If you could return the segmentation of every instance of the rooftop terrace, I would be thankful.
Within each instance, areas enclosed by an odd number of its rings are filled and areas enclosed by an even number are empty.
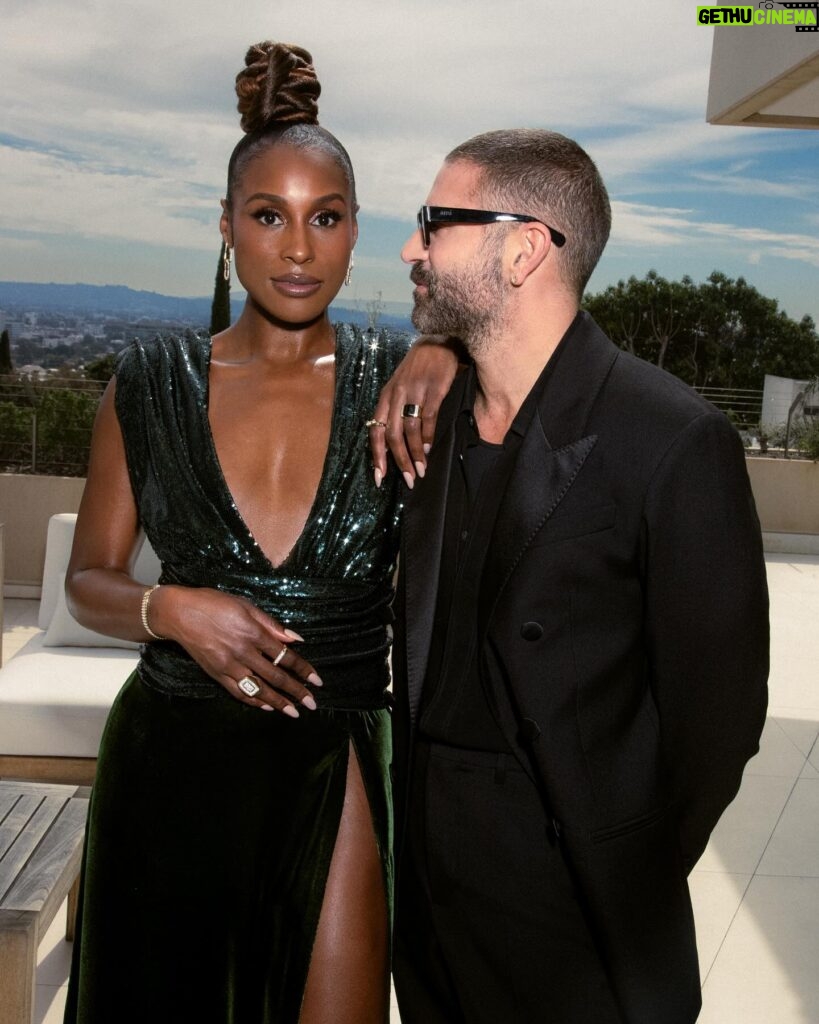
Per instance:
[[[720,822],[705,853],[690,878],[697,926],[704,1004],[698,1024],[815,1024],[819,1019],[819,774],[819,556],[770,554],[766,558],[771,595],[772,657],[769,712],[759,754],[748,765],[740,793]],[[61,1024],[71,947],[64,941],[64,909],[41,945],[37,979],[35,1024]],[[4,658],[11,657],[35,630],[36,601],[5,600]],[[398,1010],[393,1009],[392,1024],[399,1023]]]

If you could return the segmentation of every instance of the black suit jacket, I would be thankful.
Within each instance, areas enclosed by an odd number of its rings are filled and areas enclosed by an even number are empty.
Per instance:
[[[703,851],[715,822],[738,790],[744,765],[756,752],[766,710],[768,662],[768,603],[761,538],[740,440],[726,417],[677,379],[615,348],[586,313],[573,324],[524,441],[498,516],[478,598],[481,658],[495,660],[515,713],[503,725],[511,743],[529,751],[526,759],[549,802],[628,1024],[691,1024],[700,1008],[699,973],[686,875]],[[394,658],[396,813],[399,859],[413,736],[429,652],[453,437],[451,420],[465,384],[458,380],[444,405],[425,480],[418,482],[405,507]]]

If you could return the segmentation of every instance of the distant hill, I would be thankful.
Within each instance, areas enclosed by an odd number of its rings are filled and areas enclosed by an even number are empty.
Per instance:
[[[0,282],[0,308],[21,311],[44,311],[72,314],[104,314],[131,320],[141,319],[177,321],[184,324],[207,326],[210,320],[211,300],[210,296],[190,298],[175,297],[116,285],[55,284]],[[410,332],[414,331],[409,318],[410,303],[384,303],[384,311],[379,317],[379,324]],[[335,320],[352,322],[364,327],[367,322],[367,313],[339,304],[331,307],[331,314]],[[239,314],[245,298],[243,292],[232,294],[232,307],[234,319]]]

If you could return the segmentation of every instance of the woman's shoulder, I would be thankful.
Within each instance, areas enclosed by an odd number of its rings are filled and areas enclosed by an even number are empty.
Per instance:
[[[364,329],[349,323],[336,324],[336,333],[337,347],[341,353],[360,354],[378,365],[391,374],[411,346],[413,338],[409,333],[386,327],[368,328]]]
[[[189,330],[178,334],[172,333],[159,334],[149,339],[137,338],[124,347],[116,359],[115,372],[118,384],[136,375],[139,379],[147,373],[158,373],[167,368],[183,365],[188,367],[192,364],[199,364],[206,358],[210,345],[210,337],[207,332]]]

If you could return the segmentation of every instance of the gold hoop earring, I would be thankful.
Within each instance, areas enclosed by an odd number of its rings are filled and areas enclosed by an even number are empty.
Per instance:
[[[344,286],[349,286],[351,282],[352,273],[354,266],[354,255],[353,251],[351,251],[349,263],[348,267],[344,281]]]
[[[229,282],[231,277],[231,248],[225,241],[223,250],[222,265],[223,277],[225,281]]]

